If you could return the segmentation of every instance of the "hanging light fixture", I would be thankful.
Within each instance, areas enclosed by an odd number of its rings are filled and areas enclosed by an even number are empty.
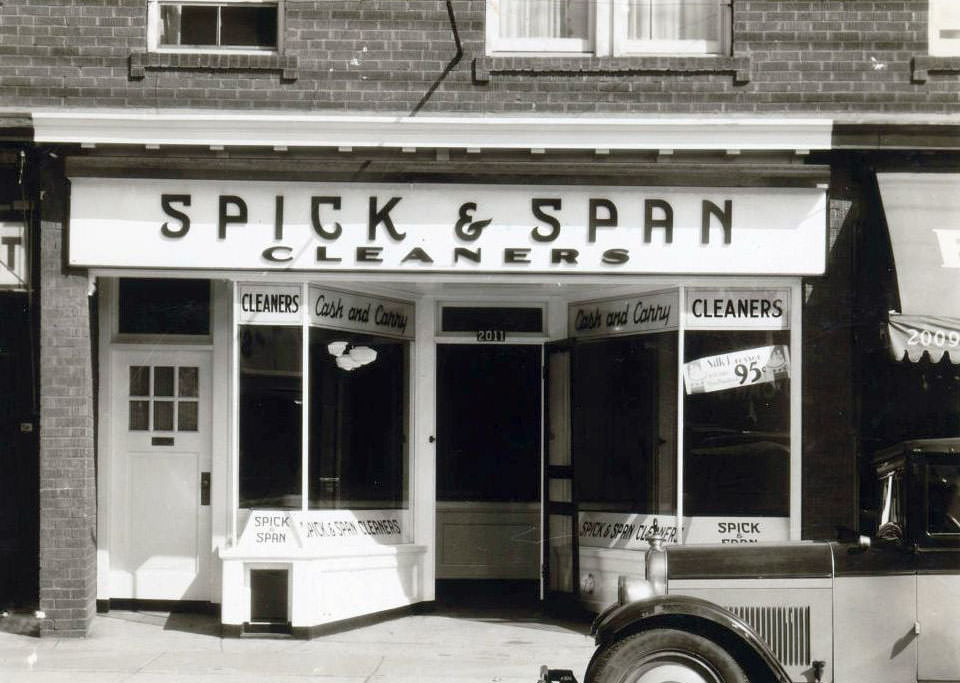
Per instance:
[[[369,364],[376,360],[377,356],[377,352],[372,348],[365,346],[357,346],[352,348],[351,348],[347,355],[360,365],[360,366]]]
[[[377,351],[367,346],[355,346],[351,348],[348,341],[335,341],[330,343],[326,346],[328,351],[336,360],[337,366],[343,370],[350,371],[354,369],[371,363],[375,361],[377,357]]]

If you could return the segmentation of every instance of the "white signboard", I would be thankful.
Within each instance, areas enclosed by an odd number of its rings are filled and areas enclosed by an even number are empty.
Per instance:
[[[409,339],[414,338],[414,304],[390,299],[371,297],[310,286],[309,291],[309,312],[311,322],[317,325],[362,333]]]
[[[712,356],[700,358],[684,364],[683,371],[685,388],[688,395],[721,391],[759,384],[768,383],[790,376],[790,363],[789,350],[786,345],[775,345],[748,349]]]
[[[815,188],[673,188],[495,185],[328,183],[105,178],[72,178],[69,264],[88,267],[288,270],[305,271],[573,273],[821,274],[825,269],[826,192]]]
[[[26,233],[24,225],[20,223],[0,222],[0,289],[26,289],[27,283],[28,267],[26,249]]]
[[[570,337],[586,338],[591,337],[603,337],[626,334],[651,333],[677,329],[679,317],[679,298],[677,289],[665,292],[657,292],[626,298],[570,304],[568,311],[568,333]]]
[[[238,291],[239,323],[272,324],[282,323],[297,324],[302,321],[302,301],[301,286],[295,285],[239,284]]]
[[[337,510],[286,511],[252,510],[238,542],[238,549],[243,552],[265,556],[288,554],[317,553],[327,550],[346,546],[369,545],[394,545],[409,542],[409,534],[406,510],[367,510],[359,511]]]
[[[657,529],[664,537],[666,543],[677,543],[681,536],[684,544],[701,543],[747,543],[789,541],[789,517],[759,517],[734,515],[721,517],[684,517],[678,533],[675,516],[638,513],[579,512],[578,519],[578,542],[580,547],[589,547],[646,551],[649,547],[648,537]]]
[[[685,329],[785,330],[790,328],[790,289],[764,289],[732,288],[722,289],[688,288],[686,292],[685,315]]]

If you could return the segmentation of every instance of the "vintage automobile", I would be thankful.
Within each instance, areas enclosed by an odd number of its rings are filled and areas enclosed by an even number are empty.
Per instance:
[[[905,442],[880,453],[875,461],[879,509],[874,537],[844,532],[839,542],[800,542],[784,544],[663,546],[659,538],[651,539],[643,577],[620,577],[618,603],[598,615],[593,627],[597,648],[586,671],[586,683],[709,683],[776,682],[902,683],[912,681],[960,681],[960,438]],[[540,680],[574,680],[571,674],[543,669]]]

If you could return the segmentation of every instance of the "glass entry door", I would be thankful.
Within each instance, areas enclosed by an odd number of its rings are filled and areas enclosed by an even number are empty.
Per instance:
[[[578,579],[577,512],[574,494],[570,421],[571,413],[571,354],[568,344],[559,343],[545,345],[545,403],[544,438],[542,551],[541,596],[546,600],[558,602],[575,598],[578,592]]]

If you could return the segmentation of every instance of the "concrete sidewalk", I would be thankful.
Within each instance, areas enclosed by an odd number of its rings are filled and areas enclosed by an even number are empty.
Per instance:
[[[128,681],[154,682],[165,681],[258,681],[282,682],[315,679],[325,683],[398,682],[533,683],[538,679],[540,664],[572,669],[580,681],[593,650],[588,622],[557,619],[529,609],[451,609],[442,607],[431,613],[405,616],[306,641],[283,638],[220,638],[218,619],[207,615],[112,611],[96,617],[87,639],[40,638],[0,632],[0,682],[61,681],[72,683]]]

